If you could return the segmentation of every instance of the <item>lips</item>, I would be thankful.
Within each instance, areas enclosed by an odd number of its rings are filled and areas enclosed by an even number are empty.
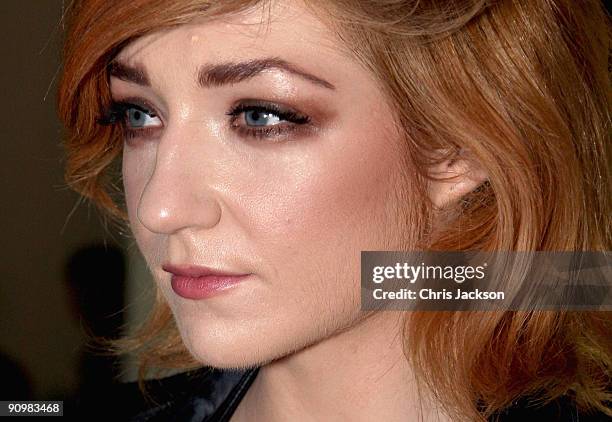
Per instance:
[[[193,265],[184,265],[164,264],[162,267],[163,270],[172,274],[171,281],[171,287],[176,294],[187,299],[197,300],[209,298],[234,287],[245,280],[250,274],[221,270],[217,270],[209,267]]]

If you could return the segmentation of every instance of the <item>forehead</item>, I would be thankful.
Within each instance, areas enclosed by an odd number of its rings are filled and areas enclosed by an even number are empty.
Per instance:
[[[263,57],[280,57],[286,60],[309,64],[311,69],[324,69],[331,65],[341,72],[343,65],[350,61],[350,55],[330,29],[312,13],[311,9],[296,1],[273,2],[267,7],[268,2],[263,2],[249,9],[220,16],[197,18],[190,22],[174,28],[157,31],[137,39],[125,47],[118,55],[118,59],[129,64],[141,63],[145,64],[163,61],[169,55],[187,65],[205,62],[228,61],[255,59]]]

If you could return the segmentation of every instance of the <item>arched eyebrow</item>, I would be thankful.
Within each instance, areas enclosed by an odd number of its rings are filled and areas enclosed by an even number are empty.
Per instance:
[[[317,77],[282,59],[274,57],[269,58],[257,59],[243,62],[229,62],[217,64],[204,65],[199,69],[198,76],[198,82],[201,87],[218,86],[228,84],[237,83],[255,76],[269,69],[279,69],[298,76],[313,83],[329,89],[335,89],[334,85],[321,78]]]
[[[276,57],[257,59],[240,62],[227,62],[215,64],[206,64],[201,66],[197,73],[197,81],[198,85],[205,88],[210,87],[215,87],[238,83],[253,77],[267,70],[276,69],[291,73],[319,86],[329,89],[335,89],[334,85],[327,81],[303,70],[291,63]],[[116,59],[111,62],[108,67],[110,75],[119,79],[144,86],[150,86],[150,80],[143,66],[138,64],[134,65],[129,65]]]
[[[143,86],[150,86],[150,82],[146,72],[142,66],[137,64],[138,65],[131,66],[123,62],[114,59],[107,67],[110,76],[115,77],[121,80],[134,83]]]

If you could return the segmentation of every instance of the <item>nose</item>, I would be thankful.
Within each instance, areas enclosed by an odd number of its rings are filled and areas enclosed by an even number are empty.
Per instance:
[[[221,216],[221,208],[207,176],[211,174],[211,158],[192,145],[187,141],[183,143],[168,139],[161,139],[159,143],[154,168],[142,192],[137,210],[137,216],[142,225],[152,232],[160,234],[171,234],[184,229],[204,229],[211,228],[218,224]]]

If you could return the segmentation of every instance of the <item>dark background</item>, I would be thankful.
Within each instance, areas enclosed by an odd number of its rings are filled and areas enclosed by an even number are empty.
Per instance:
[[[56,96],[62,34],[63,0],[1,0],[0,5],[0,43],[2,100],[0,114],[1,155],[0,160],[2,202],[0,224],[2,258],[0,267],[0,400],[25,399],[49,400],[66,398],[77,394],[93,378],[102,383],[109,374],[109,360],[97,357],[86,343],[88,333],[103,335],[116,334],[118,323],[128,323],[141,315],[149,300],[147,285],[127,280],[147,280],[132,241],[117,234],[113,227],[105,228],[101,217],[94,207],[79,201],[78,195],[67,188],[63,179],[62,129],[56,115]],[[132,379],[135,373],[128,362],[119,361],[113,374],[125,380]],[[124,292],[132,304],[122,314]]]

